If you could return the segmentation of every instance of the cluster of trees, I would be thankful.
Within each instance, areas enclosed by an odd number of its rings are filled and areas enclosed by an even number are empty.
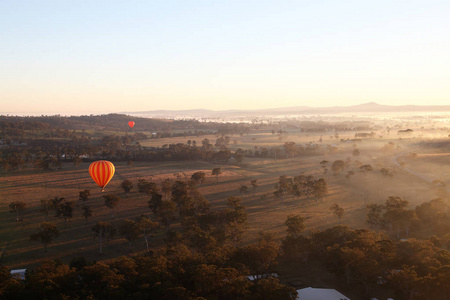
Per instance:
[[[37,268],[28,272],[25,281],[12,278],[5,267],[0,267],[0,296],[7,298],[14,295],[15,299],[25,299],[31,295],[38,299],[82,298],[101,299],[107,298],[122,299],[296,299],[295,289],[285,286],[276,278],[266,277],[277,270],[277,264],[287,264],[293,271],[299,268],[308,269],[311,263],[323,265],[352,290],[360,293],[360,299],[369,298],[375,290],[394,291],[396,299],[443,299],[450,294],[449,279],[450,253],[443,249],[439,239],[418,240],[414,239],[395,241],[386,234],[366,229],[354,230],[342,225],[304,235],[305,219],[298,215],[289,215],[285,221],[287,235],[279,243],[272,234],[260,233],[255,242],[242,246],[236,243],[235,234],[241,234],[245,227],[236,224],[246,224],[247,216],[239,198],[230,197],[225,209],[214,212],[206,211],[196,215],[184,216],[179,229],[166,231],[165,246],[157,250],[150,250],[145,255],[130,257],[120,257],[105,263],[88,262],[85,258],[75,258],[67,265],[57,261],[47,261]],[[125,220],[118,229],[121,235],[131,243],[140,236],[146,237],[158,224],[142,216],[135,221]],[[432,201],[417,208],[423,218],[431,220],[437,211],[433,206],[440,204]],[[99,221],[93,228],[98,239],[102,234],[104,239],[115,231]],[[246,278],[252,273],[258,279],[252,282]]]
[[[145,194],[151,198],[159,198],[167,200],[169,195],[173,194],[179,196],[181,192],[178,190],[183,189],[185,193],[188,190],[193,197],[197,197],[196,201],[204,202],[206,201],[196,188],[198,184],[203,183],[206,178],[206,174],[202,171],[198,171],[193,173],[187,182],[179,181],[174,182],[170,179],[164,180],[161,184],[161,189],[153,182],[143,179],[139,179],[136,185],[139,193]],[[66,224],[73,217],[74,209],[77,204],[73,201],[68,201],[63,198],[55,197],[51,199],[44,199],[40,200],[40,210],[48,221],[49,211],[55,211],[55,217],[63,218]],[[88,203],[89,198],[91,194],[89,190],[86,189],[79,192],[79,199],[82,203],[82,215],[86,220],[92,216],[92,210]],[[114,217],[114,209],[122,198],[115,194],[103,194],[105,206],[112,210],[112,217]],[[27,207],[26,203],[22,201],[14,201],[9,204],[10,211],[16,214],[16,221],[21,221],[21,214]],[[120,185],[126,195],[133,189],[135,185],[132,181],[125,179]],[[222,174],[222,169],[219,167],[212,169],[211,175],[216,176],[217,180],[220,174]],[[150,208],[154,209],[154,202]],[[163,195],[159,194],[160,190]]]
[[[205,181],[206,175],[203,171],[193,172],[191,179],[186,181],[180,180],[173,181],[169,179],[164,180],[159,187],[155,182],[139,179],[136,185],[138,192],[148,198],[148,206],[152,213],[152,221],[162,225],[168,231],[173,221],[187,222],[191,219],[200,216],[222,221],[221,230],[222,238],[232,236],[235,244],[239,242],[242,233],[246,227],[246,215],[243,211],[243,207],[240,203],[240,198],[229,198],[229,206],[234,208],[235,212],[227,211],[221,211],[209,212],[210,204],[198,190],[198,185]],[[55,224],[47,222],[50,211],[54,211],[57,218],[64,219],[64,224],[74,216],[75,201],[68,201],[63,198],[41,199],[41,211],[45,216],[46,222],[41,224],[40,233],[43,227],[47,228],[44,223]],[[124,233],[123,230],[115,228],[107,222],[101,222],[102,226],[92,229],[99,238],[100,245],[105,236],[113,237],[118,232]],[[89,204],[90,190],[81,190],[79,194],[79,199],[82,203],[81,209],[83,217],[87,220],[92,214],[92,210]],[[104,194],[104,205],[111,210],[111,219],[115,218],[115,208],[122,199],[116,194]],[[26,203],[19,201],[15,201],[10,204],[11,212],[15,212],[17,221],[20,219],[20,214],[26,207]],[[35,235],[32,239],[41,241],[45,248],[59,235],[55,229],[50,235],[50,240],[46,237],[41,239]],[[135,184],[129,180],[124,180],[121,185],[126,195],[134,188]],[[134,228],[138,231],[142,224],[148,224],[141,218],[137,220],[126,220],[127,224],[135,223]],[[214,168],[212,174],[218,176],[221,172],[221,168]],[[148,237],[145,232],[143,233],[148,246]],[[98,234],[99,229],[104,230],[104,234]],[[140,236],[137,231],[131,236]]]
[[[391,196],[386,200],[384,204],[377,204],[373,203],[367,205],[367,223],[372,229],[383,230],[397,238],[407,238],[411,236],[422,238],[426,238],[432,235],[435,242],[450,249],[450,234],[448,233],[450,229],[450,206],[446,200],[439,198],[423,203],[417,206],[413,209],[408,209],[409,202],[401,197],[395,196]]]
[[[281,259],[293,265],[297,262],[306,265],[312,261],[322,263],[332,272],[347,283],[352,291],[359,290],[361,294],[361,299],[370,299],[373,291],[382,289],[395,291],[395,298],[408,300],[419,299],[447,299],[450,291],[448,283],[450,279],[450,252],[442,248],[442,240],[434,237],[424,240],[411,239],[395,241],[384,233],[366,229],[353,230],[345,226],[338,226],[321,231],[313,232],[309,237],[301,234],[305,226],[304,219],[299,216],[292,215],[286,220],[287,235],[282,241],[281,249],[282,253]],[[416,209],[422,217],[429,221],[438,211],[437,206],[443,202],[434,200],[423,204]],[[400,203],[399,199],[390,199],[386,201],[392,206],[393,202]]]
[[[294,288],[283,285],[275,278],[262,279],[252,282],[247,279],[248,265],[241,263],[243,256],[252,255],[251,250],[258,250],[259,245],[254,249],[239,249],[239,251],[231,251],[214,256],[208,256],[194,252],[187,246],[181,243],[177,244],[172,243],[164,248],[145,256],[117,258],[108,263],[91,262],[82,257],[72,260],[68,265],[58,261],[48,261],[42,264],[37,268],[27,273],[27,278],[25,282],[10,277],[6,268],[0,266],[0,295],[6,299],[147,299],[188,300],[214,299],[225,300],[230,299],[255,300],[259,299],[294,300],[297,294]],[[260,247],[267,247],[263,240]]]
[[[347,160],[336,160],[332,163],[331,168],[333,175],[337,176],[338,175],[344,173],[344,171],[348,171],[345,176],[348,180],[357,172],[362,173],[360,174],[366,175],[369,173],[374,171],[374,167],[370,164],[364,164],[357,160],[352,161],[349,157]],[[396,175],[395,170],[388,168],[382,167],[378,170],[383,177],[392,177]],[[329,162],[324,160],[320,164],[323,169],[325,175],[328,171],[327,165]],[[359,150],[355,148],[353,151],[353,155],[355,156],[355,151],[358,151],[356,156],[359,156]]]
[[[200,146],[195,140],[188,140],[187,143],[167,144],[160,147],[143,147],[135,140],[142,138],[142,134],[135,133],[134,135],[126,135],[122,136],[110,135],[103,136],[99,139],[93,139],[82,137],[60,142],[44,141],[34,146],[29,144],[26,151],[19,146],[10,146],[1,152],[0,163],[4,172],[31,167],[44,171],[62,168],[62,162],[72,161],[76,167],[82,162],[103,159],[118,161],[160,161],[205,160],[212,163],[228,163],[232,157],[238,163],[242,162],[244,157],[283,158],[314,153],[321,150],[316,146],[310,147],[298,146],[291,142],[284,145],[284,153],[281,148],[275,147],[270,149],[264,148],[249,150],[238,149],[233,152],[228,148],[230,136],[220,136],[214,144],[208,139],[203,139]]]
[[[203,139],[200,146],[194,141],[188,140],[186,144],[182,143],[166,145],[157,148],[153,147],[147,148],[141,147],[139,143],[134,141],[143,134],[136,133],[133,135],[126,135],[122,136],[110,135],[103,136],[101,139],[77,138],[61,142],[45,141],[36,145],[27,145],[27,151],[20,146],[8,146],[3,150],[0,151],[0,164],[4,172],[32,167],[43,171],[58,169],[62,168],[62,162],[72,161],[76,167],[83,161],[91,161],[101,159],[105,159],[115,161],[152,161],[195,160],[204,160],[215,163],[227,163],[233,156],[239,164],[247,153],[243,150],[239,149],[233,153],[220,141],[229,137],[227,136],[218,138],[216,144],[212,144],[209,139]]]
[[[307,196],[308,201],[312,195],[314,197],[318,200],[322,199],[326,196],[328,192],[328,188],[326,180],[324,178],[314,179],[314,176],[310,175],[299,175],[292,178],[285,175],[279,177],[278,183],[275,186],[274,197],[281,199],[284,203],[284,197],[289,196],[294,197],[298,199],[303,196]]]
[[[277,278],[262,278],[262,275],[271,273],[280,254],[280,247],[272,235],[261,233],[256,242],[240,247],[240,240],[247,227],[247,212],[239,197],[228,197],[226,208],[220,210],[210,211],[206,203],[200,203],[194,186],[182,181],[175,181],[172,185],[170,200],[163,200],[163,196],[147,182],[141,181],[140,185],[150,198],[149,206],[154,214],[149,217],[142,216],[134,220],[123,220],[117,228],[108,222],[97,222],[92,228],[101,250],[104,242],[118,233],[131,244],[141,236],[148,245],[153,232],[167,221],[176,218],[181,222],[176,230],[166,227],[165,245],[157,250],[148,249],[147,255],[117,258],[107,263],[88,262],[85,258],[74,258],[69,265],[56,261],[47,261],[37,268],[27,272],[25,282],[9,276],[5,267],[0,267],[0,297],[20,299],[26,299],[30,297],[37,299],[106,299],[249,299],[280,299],[293,300],[297,298],[295,288],[284,286]],[[31,238],[47,242],[57,237],[59,233],[51,224],[44,222],[39,233],[33,234]],[[251,274],[261,275],[257,281],[251,281],[246,278]],[[172,206],[173,213],[163,213],[167,206]]]
[[[280,148],[272,148],[270,151],[275,158],[290,158],[302,156],[307,155],[315,155],[322,154],[324,153],[324,149],[318,144],[314,144],[298,145],[294,142],[285,142],[283,145],[284,154]]]
[[[142,179],[137,182],[137,190],[147,197],[151,215],[121,221],[118,225],[107,222],[97,222],[91,229],[102,251],[105,241],[118,235],[129,243],[130,250],[138,239],[147,244],[147,254],[142,256],[118,258],[108,263],[87,262],[84,258],[75,259],[68,265],[55,261],[46,262],[36,269],[27,273],[27,279],[23,282],[11,277],[5,268],[0,268],[0,296],[7,298],[14,294],[19,299],[32,295],[40,299],[72,298],[157,299],[295,299],[295,290],[282,284],[275,278],[266,278],[267,274],[277,272],[277,265],[284,262],[293,268],[307,268],[311,261],[324,265],[353,290],[359,290],[362,298],[370,296],[375,289],[395,290],[397,299],[441,299],[450,292],[449,279],[450,254],[445,248],[450,248],[450,206],[445,200],[435,199],[417,206],[414,210],[408,208],[408,202],[400,197],[389,197],[384,205],[368,204],[367,222],[373,229],[352,230],[345,226],[338,226],[321,231],[316,231],[308,236],[302,234],[305,227],[305,219],[298,215],[289,215],[285,223],[287,234],[279,243],[271,234],[261,233],[255,242],[242,246],[240,242],[243,234],[248,227],[246,210],[239,197],[229,197],[225,209],[210,211],[208,203],[198,191],[197,187],[206,174],[200,171],[193,174],[188,181],[164,181],[159,185]],[[60,234],[54,223],[42,222],[39,232],[32,235],[31,239],[41,241],[45,247]],[[53,207],[57,216],[70,219],[70,205],[62,198],[55,198],[41,208]],[[166,234],[165,245],[157,250],[151,249],[151,238],[152,234]],[[299,183],[299,179],[281,176],[277,185],[280,189]],[[430,232],[437,234],[426,240],[397,239],[408,234],[425,235]],[[344,210],[336,204],[329,208],[339,217]],[[80,199],[86,206],[89,191],[80,191]],[[249,274],[259,275],[254,283],[246,278]],[[105,204],[114,196],[105,194]],[[16,203],[10,208],[20,210],[20,203]],[[123,184],[131,190],[135,185]],[[179,225],[169,226],[176,221]]]
[[[395,299],[444,299],[450,293],[448,282],[450,278],[449,268],[450,264],[450,253],[436,246],[432,241],[411,239],[403,241],[393,241],[386,235],[365,229],[359,230],[352,230],[345,226],[337,226],[332,228],[316,232],[307,237],[290,232],[281,244],[285,259],[307,263],[312,260],[325,264],[329,270],[344,280],[353,290],[361,290],[361,299],[369,299],[375,289],[395,290],[396,295]]]

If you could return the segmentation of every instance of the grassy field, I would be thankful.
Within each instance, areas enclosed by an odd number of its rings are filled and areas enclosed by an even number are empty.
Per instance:
[[[308,219],[306,233],[336,225],[339,221],[328,208],[336,202],[346,210],[341,223],[356,228],[365,227],[365,205],[372,202],[383,203],[388,196],[397,195],[405,198],[414,206],[434,198],[428,183],[399,168],[394,178],[383,178],[378,170],[382,167],[394,168],[392,160],[393,153],[380,152],[381,147],[388,142],[388,138],[378,138],[358,144],[361,155],[352,159],[352,143],[340,143],[329,136],[323,136],[323,143],[337,145],[337,150],[331,154],[300,157],[288,159],[275,159],[245,158],[242,164],[213,165],[205,162],[137,162],[131,168],[124,163],[117,163],[115,176],[106,188],[105,193],[116,193],[122,198],[112,219],[110,209],[105,206],[101,192],[89,176],[87,162],[76,168],[69,162],[60,171],[44,172],[31,170],[2,174],[0,178],[0,247],[3,263],[12,268],[29,268],[48,258],[57,258],[66,262],[75,257],[84,256],[91,260],[103,260],[122,255],[131,255],[145,252],[144,239],[133,242],[133,253],[129,252],[126,240],[118,236],[108,242],[103,255],[98,255],[98,246],[90,229],[97,221],[107,221],[118,225],[124,219],[151,214],[147,204],[149,199],[138,193],[136,186],[128,196],[120,188],[120,183],[126,178],[136,184],[138,179],[142,178],[159,183],[166,178],[177,180],[177,176],[187,180],[194,171],[204,171],[208,176],[205,182],[200,185],[200,190],[212,205],[212,209],[223,208],[229,196],[241,196],[249,214],[249,229],[244,238],[245,242],[252,241],[260,230],[274,233],[281,239],[285,233],[284,221],[289,214],[298,214]],[[38,230],[39,223],[46,220],[45,215],[39,211],[39,200],[61,197],[77,202],[72,220],[66,224],[51,213],[47,220],[56,223],[60,230],[60,237],[44,252],[42,244],[29,240],[30,235]],[[274,186],[280,175],[296,176],[301,174],[312,175],[316,178],[325,177],[328,183],[329,194],[322,200],[287,198],[282,202],[273,196]],[[278,136],[267,132],[245,136],[233,136],[237,145],[231,146],[245,148],[281,146],[286,141],[293,141],[298,144],[316,141],[320,136],[291,132],[280,140]],[[324,176],[320,163],[323,159],[331,163],[336,159],[349,159],[372,165],[375,170],[365,175],[357,171],[349,180],[343,175],[333,176],[331,170]],[[85,189],[91,189],[89,204],[93,210],[93,215],[86,223],[81,214],[81,204],[78,198],[78,192]],[[9,211],[8,204],[17,200],[27,202],[27,208],[22,215],[22,221],[16,223],[14,214]],[[167,143],[185,142],[189,139],[173,139],[148,140],[141,144],[149,146]],[[153,237],[152,246],[159,246],[165,234],[162,230]],[[399,141],[395,138],[395,142],[401,145],[402,152],[416,141],[404,140]],[[214,167],[221,167],[223,172],[218,181],[210,172]],[[239,194],[240,185],[246,185],[250,188],[248,194]],[[354,138],[354,132],[340,134],[340,138]],[[257,179],[258,187],[253,190],[249,181]],[[215,141],[214,136],[196,139],[198,144],[205,138]],[[420,155],[415,163],[420,163]]]

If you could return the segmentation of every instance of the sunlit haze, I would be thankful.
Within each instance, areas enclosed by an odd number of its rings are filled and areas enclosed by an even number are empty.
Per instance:
[[[0,114],[37,113],[77,114],[144,111],[153,110],[210,109],[215,110],[269,108],[299,106],[342,106],[373,102],[390,105],[448,105],[450,97],[450,39],[450,2],[446,1],[75,1],[18,1],[2,0],[0,6]]]

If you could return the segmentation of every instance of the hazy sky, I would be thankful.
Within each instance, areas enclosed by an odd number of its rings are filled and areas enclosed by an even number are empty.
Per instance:
[[[0,0],[0,113],[101,113],[163,109],[240,109],[294,106],[316,106],[350,105],[373,101],[382,104],[450,104],[450,1],[375,0],[334,1],[250,1],[246,0],[230,1],[175,1],[167,0],[149,1]]]

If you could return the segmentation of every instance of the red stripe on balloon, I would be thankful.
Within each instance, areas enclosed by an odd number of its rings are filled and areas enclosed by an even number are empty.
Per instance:
[[[115,172],[115,167],[111,162],[102,160],[103,161],[97,161],[92,163],[89,168],[89,172],[94,181],[103,189],[108,183],[112,178]]]

